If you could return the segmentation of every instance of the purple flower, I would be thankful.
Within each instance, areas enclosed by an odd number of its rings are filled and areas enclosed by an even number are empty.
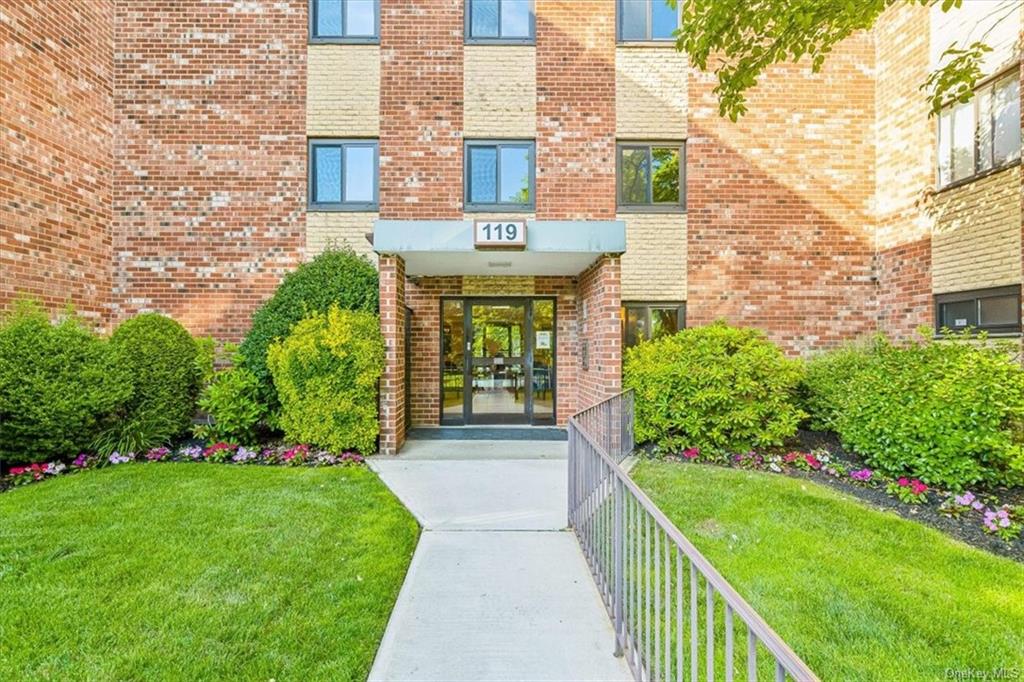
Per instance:
[[[975,500],[970,506],[976,511],[980,511],[984,508],[984,504],[980,501],[979,500]]]
[[[248,449],[244,447],[239,447],[236,453],[231,458],[233,462],[240,463],[251,461],[257,458],[258,454],[256,451]]]
[[[203,448],[199,446],[191,446],[180,449],[181,456],[188,459],[197,460],[203,458]]]
[[[961,495],[956,496],[954,499],[955,503],[961,506],[970,506],[974,503],[976,498],[972,493],[968,491]]]
[[[859,481],[866,481],[870,480],[873,474],[872,470],[866,468],[862,469],[853,471],[849,474],[852,479]]]
[[[134,459],[134,454],[130,453],[123,455],[117,452],[113,452],[108,458],[108,462],[111,464],[120,464],[129,462]]]
[[[80,453],[71,464],[77,468],[85,468],[88,463],[88,456],[84,453]]]

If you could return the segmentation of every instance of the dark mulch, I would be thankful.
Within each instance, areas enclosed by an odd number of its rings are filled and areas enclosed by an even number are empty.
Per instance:
[[[804,472],[788,466],[783,474],[794,478],[807,479],[857,497],[877,509],[893,512],[904,518],[926,524],[952,537],[972,546],[1019,561],[1024,563],[1024,536],[1008,543],[995,536],[985,532],[980,512],[971,512],[958,519],[940,513],[938,509],[945,496],[932,491],[927,492],[927,502],[916,505],[907,504],[886,493],[883,487],[868,487],[855,484],[849,479],[839,479],[819,471]],[[827,450],[834,460],[840,460],[851,470],[866,466],[861,458],[854,453],[847,452],[832,433],[800,431],[787,449],[806,451],[817,449]],[[1001,503],[1024,507],[1024,487],[1005,488],[1001,487],[989,489],[976,488],[971,491],[982,497],[991,495]]]

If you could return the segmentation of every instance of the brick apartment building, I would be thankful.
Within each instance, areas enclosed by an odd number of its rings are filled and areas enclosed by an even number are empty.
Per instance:
[[[55,308],[69,301],[104,328],[143,309],[167,312],[195,332],[236,340],[285,272],[329,246],[346,244],[376,260],[381,274],[381,321],[389,346],[382,391],[382,451],[400,449],[407,424],[556,423],[619,388],[623,343],[719,318],[761,328],[791,353],[806,353],[877,331],[907,338],[918,326],[980,326],[1000,335],[1021,333],[1020,4],[972,0],[948,15],[926,7],[894,7],[869,31],[846,40],[817,75],[805,64],[775,67],[750,94],[750,112],[737,125],[719,117],[712,76],[692,68],[668,39],[678,20],[659,0],[15,0],[0,7],[0,305],[27,294]],[[977,97],[932,119],[919,88],[951,42],[982,38],[994,46]]]

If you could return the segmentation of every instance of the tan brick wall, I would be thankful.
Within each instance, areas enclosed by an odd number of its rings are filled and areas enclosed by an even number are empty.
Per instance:
[[[660,45],[656,47],[642,46],[621,46],[616,49],[616,134],[618,138],[682,140],[687,133],[687,56],[673,47]]]
[[[375,137],[379,135],[380,106],[380,47],[376,45],[350,45],[318,44],[308,46],[307,97],[307,133],[311,136],[354,137]]]
[[[1021,223],[1020,170],[1018,166],[968,184],[941,192],[934,197],[935,225],[932,240],[932,285],[935,293],[942,293],[1021,283]]]
[[[306,257],[312,258],[326,249],[349,246],[357,253],[366,255],[376,264],[377,258],[366,235],[373,233],[373,222],[379,215],[375,212],[323,212],[309,211],[306,218]]]
[[[618,219],[626,222],[627,249],[621,259],[621,279],[622,299],[628,301],[685,301],[687,295],[686,276],[687,244],[686,215],[678,213],[644,214],[630,214],[618,214]]]
[[[931,324],[931,219],[927,212],[927,197],[933,188],[935,176],[935,123],[928,115],[928,101],[919,88],[929,74],[929,11],[928,7],[900,5],[885,12],[874,27],[876,65],[874,139],[875,268],[878,329],[888,334],[905,338],[912,337],[919,326]]]
[[[466,138],[517,138],[534,139],[536,135],[536,48],[531,46],[487,45],[467,45],[464,52],[464,130]]]

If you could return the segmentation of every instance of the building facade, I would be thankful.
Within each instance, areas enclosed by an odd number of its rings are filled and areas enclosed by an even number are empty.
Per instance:
[[[553,425],[620,388],[622,347],[646,338],[719,319],[760,328],[792,354],[804,354],[878,331],[907,339],[920,327],[980,327],[1000,335],[1020,336],[1022,263],[1019,2],[975,2],[947,15],[931,7],[894,7],[872,29],[845,40],[817,74],[806,63],[774,67],[750,93],[749,113],[737,124],[719,117],[712,76],[690,66],[671,40],[678,16],[659,0],[155,0],[23,0],[0,11],[2,151],[0,163],[0,305],[26,294],[57,308],[69,301],[103,328],[141,310],[163,310],[196,332],[237,340],[285,272],[327,248],[347,246],[373,259],[381,274],[381,325],[387,341],[387,368],[381,385],[382,452],[399,450],[409,425],[504,423]],[[981,39],[993,45],[976,98],[932,118],[920,87],[949,46]]]

